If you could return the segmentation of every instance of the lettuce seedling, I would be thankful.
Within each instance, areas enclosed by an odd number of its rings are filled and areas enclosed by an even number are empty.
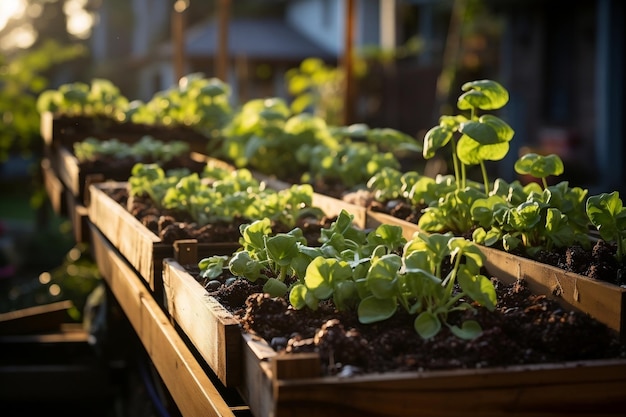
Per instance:
[[[514,135],[513,129],[505,122],[496,116],[488,114],[478,116],[478,110],[496,110],[501,108],[508,102],[509,96],[508,91],[497,82],[489,80],[480,80],[463,84],[462,89],[464,93],[457,99],[457,107],[461,110],[466,110],[470,112],[469,117],[462,115],[441,117],[439,125],[429,130],[424,137],[423,155],[426,160],[434,157],[437,151],[451,143],[453,163],[457,187],[462,190],[466,184],[466,165],[480,165],[485,193],[489,193],[489,183],[484,161],[489,160],[498,161],[505,157],[509,149],[509,143]],[[456,139],[458,132],[462,137]]]
[[[529,153],[524,155],[516,161],[514,168],[517,173],[523,175],[529,175],[541,180],[544,189],[548,188],[547,177],[561,175],[565,169],[561,158],[554,154],[552,154],[545,156],[533,153]]]
[[[463,300],[470,298],[492,311],[495,307],[497,301],[494,287],[490,280],[480,274],[484,256],[478,247],[470,241],[447,234],[434,234],[428,235],[420,233],[406,244],[402,255],[388,254],[373,260],[365,281],[371,294],[363,298],[358,308],[359,320],[364,323],[372,323],[387,319],[394,314],[399,306],[403,307],[408,313],[417,315],[414,321],[415,330],[424,338],[428,339],[436,335],[445,323],[457,337],[470,339],[479,335],[481,331],[480,325],[471,319],[459,326],[448,324],[448,316],[451,312],[472,309],[472,305]],[[444,263],[449,260],[451,270],[443,277]]]
[[[595,226],[603,240],[613,243],[617,245],[616,257],[619,263],[623,260],[626,234],[626,211],[617,191],[610,193],[604,193],[589,197],[586,203],[586,212],[592,225]]]

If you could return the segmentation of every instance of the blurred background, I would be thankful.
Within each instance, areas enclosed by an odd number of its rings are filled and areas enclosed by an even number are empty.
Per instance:
[[[86,248],[74,243],[69,222],[52,211],[39,174],[42,146],[36,100],[40,92],[67,83],[103,78],[112,81],[128,99],[148,100],[157,92],[173,86],[181,76],[196,72],[221,79],[231,85],[234,108],[254,98],[279,97],[292,101],[286,77],[307,58],[319,58],[325,63],[319,107],[330,124],[366,123],[371,127],[391,127],[421,140],[428,129],[436,125],[441,114],[457,114],[455,103],[463,83],[484,78],[498,81],[510,92],[510,102],[499,114],[516,131],[508,158],[490,167],[496,175],[509,181],[514,179],[513,163],[518,156],[529,151],[558,154],[565,162],[565,173],[560,178],[595,193],[615,190],[625,192],[625,73],[626,8],[622,0],[292,0],[0,0],[0,313],[70,297],[76,302],[75,317],[80,320],[87,295],[98,285],[99,277]]]

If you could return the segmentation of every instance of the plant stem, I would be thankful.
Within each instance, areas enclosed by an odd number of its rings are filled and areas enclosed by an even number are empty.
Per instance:
[[[453,137],[451,141],[452,153],[453,166],[454,168],[455,176],[457,184],[457,189],[461,189],[462,187],[462,180],[459,168],[459,161],[457,156],[456,145],[456,141]]]
[[[484,182],[485,192],[486,195],[489,195],[489,185],[486,168],[484,161],[481,161],[480,164],[482,174]]]

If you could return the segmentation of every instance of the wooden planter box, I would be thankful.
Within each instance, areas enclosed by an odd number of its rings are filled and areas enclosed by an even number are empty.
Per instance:
[[[53,151],[56,155],[58,176],[70,194],[77,199],[78,203],[88,207],[89,203],[89,186],[106,180],[120,182],[127,181],[131,175],[132,165],[126,168],[122,167],[111,166],[95,171],[89,171],[82,169],[80,164],[74,153],[64,146]],[[189,155],[190,160],[196,162],[198,167],[205,165],[210,160],[218,161],[205,155],[192,151]],[[222,165],[232,168],[227,164],[219,161]]]
[[[49,158],[44,157],[41,162],[40,166],[43,183],[53,211],[58,215],[63,216],[69,212],[66,204],[66,191],[62,182],[57,175],[53,167],[52,162]]]
[[[373,374],[351,377],[324,377],[320,375],[320,360],[316,354],[278,354],[264,341],[242,331],[236,320],[174,259],[165,259],[164,264],[165,291],[169,315],[181,328],[203,358],[226,386],[237,386],[255,416],[335,416],[356,415],[379,416],[435,415],[440,416],[509,416],[622,415],[626,402],[626,360],[604,360],[482,369]]]
[[[189,127],[181,126],[172,127],[144,125],[127,122],[118,122],[112,119],[100,117],[86,117],[82,116],[72,117],[56,115],[50,112],[46,112],[41,115],[40,130],[46,146],[53,148],[64,146],[71,149],[74,143],[82,141],[88,137],[94,137],[101,140],[115,138],[123,142],[133,143],[148,134],[156,139],[167,141],[176,140],[183,140],[189,143],[192,151],[203,153],[207,153],[208,138]]]
[[[159,237],[147,228],[124,207],[119,204],[107,194],[107,190],[126,188],[128,182],[105,182],[90,185],[90,202],[88,210],[90,220],[132,265],[155,293],[159,293],[163,290],[161,276],[163,259],[174,256],[174,249],[172,244],[163,243]],[[322,209],[329,217],[339,214],[342,208],[348,210],[355,217],[354,222],[356,226],[364,227],[365,217],[365,209],[345,203],[323,195],[315,194],[313,198],[313,204]],[[198,244],[198,256],[203,257],[212,255],[229,254],[239,247],[239,242],[226,242],[224,243],[206,243]]]
[[[626,288],[609,283],[589,278],[585,276],[565,271],[559,268],[545,264],[489,247],[482,246],[482,251],[486,255],[485,266],[489,273],[500,278],[507,283],[519,279],[525,279],[533,292],[547,295],[557,301],[566,308],[585,312],[617,332],[622,339],[626,339]],[[387,214],[368,211],[366,223],[369,228],[382,223],[400,225],[403,229],[405,238],[410,239],[419,229],[417,225],[394,217]]]
[[[88,209],[88,215],[89,219],[125,258],[154,292],[157,299],[162,292],[162,265],[163,259],[174,256],[174,249],[172,244],[162,242],[160,238],[146,227],[124,207],[115,201],[107,194],[106,190],[126,188],[128,182],[105,182],[90,185],[91,200]],[[223,243],[203,243],[198,245],[198,256],[206,256],[232,253],[233,250],[239,247],[239,242],[227,242]]]
[[[141,342],[182,415],[189,416],[227,416],[234,417],[236,410],[247,411],[247,406],[240,404],[226,404],[225,397],[232,397],[232,393],[226,392],[215,381],[214,375],[210,374],[182,338],[142,279],[127,261],[93,224],[89,223],[92,244],[91,249],[100,272]]]

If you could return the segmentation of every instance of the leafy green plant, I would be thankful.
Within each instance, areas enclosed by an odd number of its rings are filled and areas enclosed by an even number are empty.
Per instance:
[[[335,223],[322,231],[319,246],[308,246],[299,229],[294,229],[290,232],[273,235],[269,219],[258,220],[242,227],[241,250],[235,252],[228,262],[229,272],[236,276],[253,281],[264,280],[264,290],[274,297],[287,295],[291,304],[296,309],[309,308],[315,310],[321,301],[332,298],[338,310],[356,309],[360,321],[366,324],[382,321],[392,316],[402,307],[415,318],[412,326],[425,339],[434,337],[445,324],[457,337],[471,339],[481,334],[481,326],[474,320],[466,320],[459,326],[449,323],[453,312],[475,309],[470,300],[490,310],[494,309],[497,302],[492,282],[480,273],[484,257],[478,246],[467,240],[448,234],[417,234],[409,243],[402,236],[402,229],[398,226],[384,224],[367,233],[354,227],[352,223],[353,216],[343,210]],[[214,275],[225,268],[223,258],[201,260],[199,266],[207,271],[212,267]]]
[[[190,173],[188,169],[165,171],[157,164],[148,164],[138,163],[133,167],[129,181],[129,191],[131,196],[148,195],[158,207],[180,211],[188,213],[200,226],[220,221],[231,222],[236,219],[252,220],[266,218],[279,222],[288,227],[294,227],[297,221],[303,217],[321,218],[324,214],[320,208],[312,206],[313,196],[313,188],[306,185],[296,185],[284,190],[267,189],[264,184],[255,179],[250,171],[246,169],[231,170],[218,168],[209,164],[202,173]]]
[[[616,255],[618,262],[622,262],[624,256],[626,232],[626,211],[617,191],[609,193],[604,193],[592,196],[587,199],[586,205],[585,209],[592,225],[596,228],[603,240],[617,244]]]
[[[529,153],[524,155],[516,161],[514,168],[518,174],[526,175],[530,175],[541,180],[544,189],[549,187],[548,186],[546,177],[560,175],[564,172],[564,166],[562,161],[558,155],[552,154],[546,156],[533,153]]]
[[[201,73],[193,73],[182,77],[176,85],[158,92],[146,103],[136,99],[130,103],[126,112],[126,119],[135,123],[151,125],[180,126],[189,126],[202,133],[210,139],[220,139],[222,135],[222,129],[230,122],[233,111],[229,101],[231,92],[230,86],[217,78],[207,78]],[[211,148],[217,144],[216,140],[208,144]]]
[[[366,323],[382,321],[392,316],[400,306],[410,313],[417,315],[414,321],[414,328],[422,337],[427,339],[436,335],[445,324],[458,337],[471,340],[481,333],[481,326],[475,320],[466,320],[460,327],[447,323],[450,313],[475,308],[465,299],[470,298],[492,311],[495,307],[497,301],[494,287],[490,280],[480,273],[484,257],[478,246],[463,238],[455,237],[450,234],[426,234],[420,233],[405,245],[403,255],[387,254],[373,260],[366,276],[362,283],[368,295],[361,300],[358,311],[360,321]],[[444,275],[444,264],[448,259],[452,266],[449,272]]]
[[[107,117],[120,121],[124,120],[129,101],[110,80],[99,78],[93,78],[89,84],[81,82],[66,83],[56,89],[43,91],[37,99],[37,108],[40,113],[48,111],[57,114],[69,116]]]
[[[73,146],[75,155],[79,162],[91,160],[106,156],[120,159],[130,157],[137,161],[151,161],[166,162],[172,159],[189,153],[190,148],[188,143],[184,141],[176,141],[166,142],[155,139],[151,136],[145,135],[136,142],[131,144],[122,142],[115,138],[105,140],[101,140],[93,137],[89,137],[80,142],[75,142]]]
[[[483,176],[484,192],[489,193],[489,181],[486,170],[485,161],[489,160],[496,161],[503,159],[509,151],[509,143],[514,135],[513,129],[501,119],[491,114],[478,115],[479,111],[497,110],[501,108],[508,102],[509,96],[508,91],[497,82],[490,80],[479,80],[463,84],[462,88],[464,92],[457,100],[458,109],[469,111],[469,117],[464,115],[444,116],[440,117],[440,124],[427,132],[424,139],[423,155],[426,160],[434,157],[437,151],[449,144],[451,145],[454,170],[457,184],[460,190],[466,186],[466,167],[470,165],[479,165]],[[457,139],[457,134],[462,135]]]

